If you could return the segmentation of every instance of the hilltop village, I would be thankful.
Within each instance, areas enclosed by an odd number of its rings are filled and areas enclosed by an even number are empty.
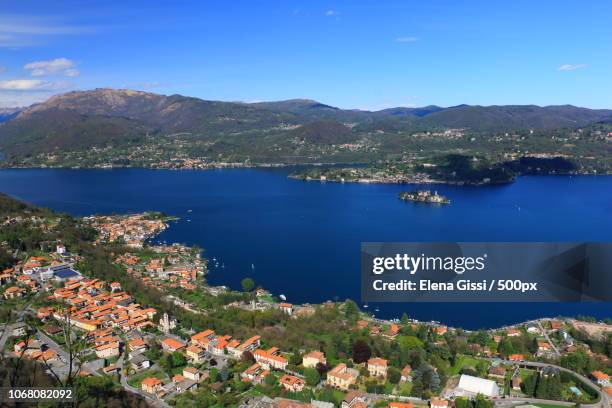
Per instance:
[[[612,325],[585,317],[542,319],[492,330],[467,331],[434,323],[417,322],[406,315],[395,321],[380,320],[360,310],[352,300],[314,305],[295,305],[279,299],[247,278],[242,283],[242,292],[206,284],[207,262],[197,249],[177,244],[154,245],[150,239],[168,227],[167,218],[157,213],[87,217],[80,220],[27,206],[4,196],[0,203],[0,288],[1,372],[5,374],[2,386],[15,387],[36,379],[46,385],[75,387],[85,407],[101,395],[109,401],[122,400],[123,406],[285,408],[356,408],[379,407],[406,408],[481,408],[527,406],[546,408],[560,406],[608,407],[612,388]]]

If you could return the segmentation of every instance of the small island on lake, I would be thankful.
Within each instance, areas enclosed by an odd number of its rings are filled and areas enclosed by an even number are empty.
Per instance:
[[[450,204],[450,200],[446,197],[437,193],[437,191],[433,192],[429,190],[414,190],[407,192],[400,192],[399,196],[400,200],[417,202],[423,203],[440,204]]]

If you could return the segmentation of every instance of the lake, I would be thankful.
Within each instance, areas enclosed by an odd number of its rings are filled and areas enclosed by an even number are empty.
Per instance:
[[[129,169],[96,170],[42,169],[0,170],[0,191],[38,205],[80,216],[98,213],[125,213],[155,210],[178,216],[180,220],[159,236],[160,240],[197,245],[205,249],[205,257],[218,259],[219,267],[212,265],[208,280],[212,285],[225,285],[238,289],[243,277],[252,277],[256,282],[277,295],[284,294],[290,302],[299,303],[351,299],[360,300],[359,258],[361,241],[612,241],[612,176],[522,176],[515,183],[501,186],[467,187],[436,185],[434,189],[453,200],[450,206],[430,206],[398,200],[398,192],[411,186],[306,182],[286,178],[291,169],[240,169],[196,171]],[[585,314],[601,318],[612,317],[612,303],[387,303],[370,306],[369,311],[379,308],[378,317],[400,317],[403,312],[420,320],[435,320],[465,328],[494,327],[538,317]]]

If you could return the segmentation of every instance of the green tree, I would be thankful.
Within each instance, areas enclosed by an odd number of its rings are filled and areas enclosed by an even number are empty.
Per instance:
[[[253,279],[249,278],[245,278],[241,280],[241,286],[243,291],[246,292],[251,292],[255,287],[255,283]]]
[[[319,383],[320,379],[320,375],[318,371],[315,369],[311,368],[307,368],[304,370],[305,380],[307,385],[310,386],[315,386]]]
[[[401,378],[401,374],[400,370],[394,367],[390,367],[388,371],[388,379],[390,383],[394,384],[398,384]]]

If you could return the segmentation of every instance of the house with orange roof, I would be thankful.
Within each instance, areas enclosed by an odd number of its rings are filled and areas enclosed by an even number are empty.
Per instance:
[[[601,371],[592,371],[591,374],[592,379],[599,385],[603,387],[609,386],[610,384],[610,379],[609,375]]]
[[[162,348],[164,351],[172,353],[172,352],[184,350],[186,346],[181,342],[173,338],[166,338],[161,342]]]
[[[508,360],[511,361],[516,362],[523,361],[525,360],[525,356],[522,354],[513,354],[509,356],[508,355]]]
[[[279,383],[284,389],[290,392],[300,392],[304,389],[305,381],[297,377],[290,375],[285,374],[280,378]]]
[[[306,368],[316,368],[316,367],[319,363],[324,364],[326,364],[326,359],[324,353],[323,353],[319,351],[313,351],[304,355],[302,361],[302,365]]]
[[[432,397],[430,401],[430,408],[448,408],[449,406],[449,402],[446,400],[435,397]]]
[[[293,311],[293,305],[290,303],[280,303],[279,305],[279,309],[286,314],[290,316],[292,315]]]
[[[253,355],[256,361],[263,367],[268,370],[272,368],[279,370],[284,370],[288,364],[288,360],[281,356],[278,349],[273,347],[267,350],[259,349],[254,352]]]
[[[214,338],[215,334],[216,333],[212,330],[208,329],[203,331],[192,336],[190,340],[192,345],[198,346],[204,349],[207,349],[208,347],[209,342]]]
[[[186,355],[187,359],[191,361],[192,363],[197,364],[205,360],[205,351],[199,347],[194,345],[189,345],[186,349]]]
[[[135,338],[135,339],[128,341],[128,345],[132,353],[140,353],[144,352],[148,350],[148,346],[144,340],[145,339],[139,338]]]
[[[242,373],[241,374],[241,378],[246,382],[251,382],[254,384],[258,384],[262,383],[265,378],[270,374],[270,371],[261,366],[259,363],[255,363]]]
[[[344,363],[340,363],[335,367],[327,373],[326,384],[343,390],[348,390],[351,385],[355,384],[358,378],[359,374],[357,370],[349,368]]]
[[[515,337],[520,336],[521,332],[521,331],[515,328],[510,328],[506,330],[506,332],[508,337]]]
[[[6,289],[3,295],[6,300],[20,298],[24,296],[26,292],[27,291],[23,288],[17,286],[13,286]]]
[[[141,386],[142,391],[146,392],[150,394],[155,394],[162,389],[162,382],[158,378],[152,377],[147,377],[142,381]]]
[[[414,404],[411,402],[389,402],[388,407],[391,408],[414,408]]]
[[[235,355],[236,358],[240,358],[245,351],[249,351],[251,352],[258,348],[259,347],[261,343],[260,342],[261,337],[257,335],[253,336],[245,341],[237,347]]]
[[[189,379],[197,382],[200,381],[201,375],[200,371],[194,367],[185,367],[183,370],[183,376],[187,379]]]
[[[439,335],[444,335],[448,330],[449,329],[445,326],[438,326],[435,328],[435,332]]]
[[[373,357],[375,358],[370,358],[367,362],[367,366],[370,376],[386,378],[387,374],[387,368],[388,364],[387,360],[377,357]]]
[[[383,337],[385,337],[389,339],[393,339],[399,334],[400,330],[400,326],[396,324],[391,324],[387,330],[383,333]]]
[[[106,343],[96,347],[95,350],[96,355],[100,358],[110,358],[120,355],[119,342],[113,342],[111,343]]]

